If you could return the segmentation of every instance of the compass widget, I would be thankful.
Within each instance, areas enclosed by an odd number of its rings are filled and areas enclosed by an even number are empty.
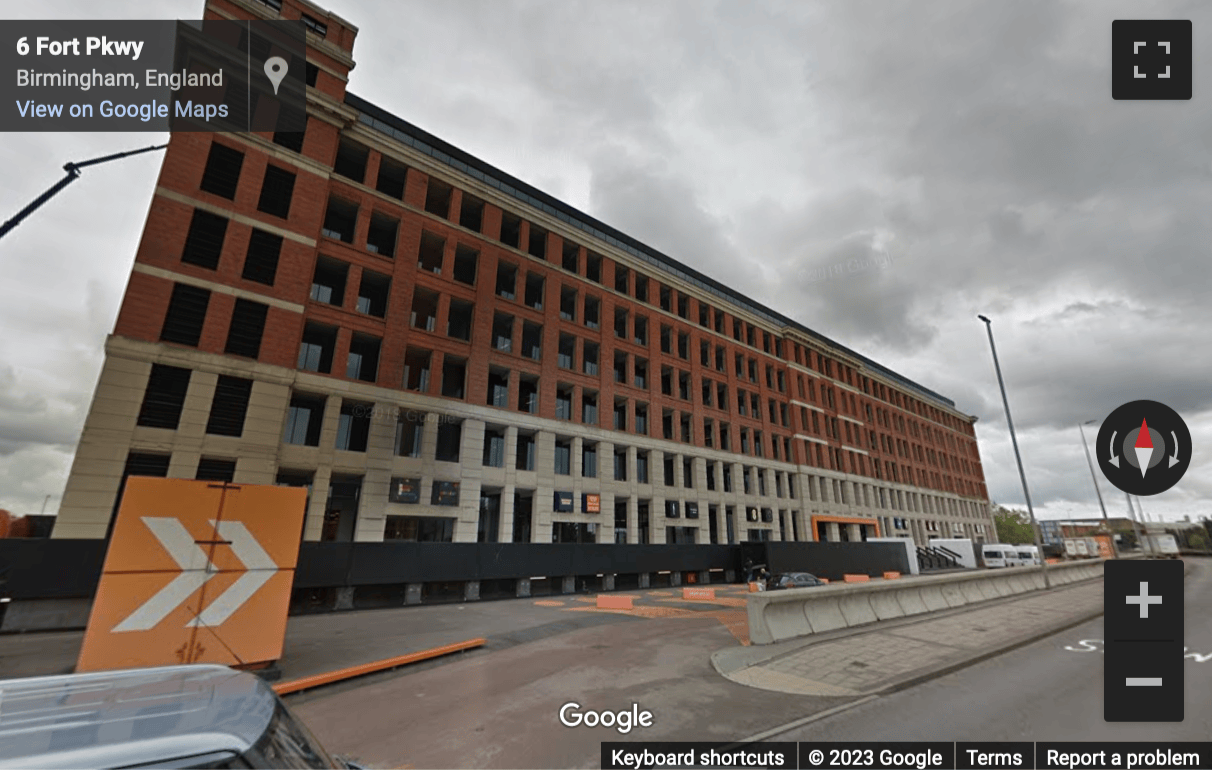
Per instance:
[[[1142,400],[1123,405],[1111,413],[1103,423],[1097,438],[1097,454],[1100,467],[1107,479],[1119,489],[1133,495],[1146,496],[1156,495],[1171,488],[1181,479],[1190,463],[1191,442],[1190,431],[1177,412],[1158,402]]]

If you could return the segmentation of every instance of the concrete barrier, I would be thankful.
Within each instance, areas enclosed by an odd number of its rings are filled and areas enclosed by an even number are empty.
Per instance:
[[[633,596],[604,595],[598,594],[596,602],[596,608],[603,609],[629,610],[633,609]]]
[[[870,577],[865,574],[844,574],[844,583],[853,583],[870,582]]]
[[[753,644],[769,644],[794,638],[972,604],[993,599],[1029,593],[1043,588],[1043,576],[1037,567],[1018,567],[1006,569],[974,571],[870,582],[847,581],[840,584],[751,594],[747,600],[750,639]],[[1048,576],[1053,587],[1099,578],[1103,575],[1103,560],[1048,565]]]

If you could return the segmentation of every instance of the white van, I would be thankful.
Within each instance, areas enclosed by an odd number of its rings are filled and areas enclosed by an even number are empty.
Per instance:
[[[984,544],[982,548],[982,557],[987,568],[1000,568],[1017,566],[1018,562],[1017,547],[1006,544]]]
[[[1017,547],[1017,555],[1020,566],[1030,566],[1042,564],[1037,547],[1032,545],[1023,545]]]

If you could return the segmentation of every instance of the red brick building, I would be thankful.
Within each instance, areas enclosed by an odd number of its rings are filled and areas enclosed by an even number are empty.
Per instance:
[[[880,536],[995,538],[973,425],[950,401],[348,93],[356,27],[303,0],[208,0],[206,18],[302,18],[307,25],[308,120],[303,134],[173,134],[53,536],[105,537],[129,474],[309,486],[306,539],[730,543],[745,539],[854,540]]]

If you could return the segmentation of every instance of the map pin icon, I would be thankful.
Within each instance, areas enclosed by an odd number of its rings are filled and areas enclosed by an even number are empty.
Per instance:
[[[264,71],[271,82],[274,88],[275,95],[277,95],[280,84],[287,74],[288,67],[287,62],[281,57],[275,56],[267,59],[264,66]]]

